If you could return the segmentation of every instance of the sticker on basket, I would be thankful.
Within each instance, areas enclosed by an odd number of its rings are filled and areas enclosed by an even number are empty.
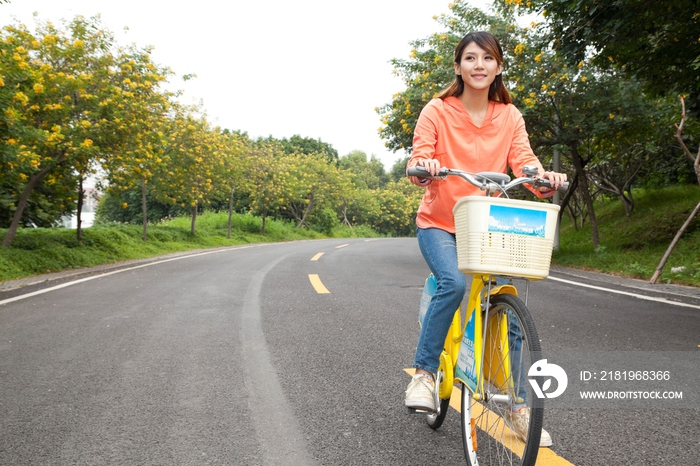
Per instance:
[[[532,236],[544,238],[547,212],[543,210],[536,210],[519,208],[496,205],[491,205],[488,232],[494,232]]]

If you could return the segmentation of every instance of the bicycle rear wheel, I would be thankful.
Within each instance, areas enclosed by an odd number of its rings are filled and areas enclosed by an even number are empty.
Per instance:
[[[492,296],[488,317],[487,341],[484,348],[484,398],[478,401],[466,386],[462,386],[461,413],[463,445],[467,462],[470,466],[485,465],[534,465],[538,454],[543,417],[543,403],[535,395],[527,379],[527,371],[539,355],[540,345],[535,326],[529,311],[520,299],[512,295]],[[512,413],[514,409],[521,408],[522,417]]]

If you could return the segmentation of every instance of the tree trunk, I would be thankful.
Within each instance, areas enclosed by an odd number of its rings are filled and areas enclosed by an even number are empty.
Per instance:
[[[685,114],[685,106],[683,97],[681,95],[680,99],[682,107],[681,120],[679,124],[674,124],[676,130],[675,137],[679,143],[684,153],[689,159],[693,165],[694,170],[697,178],[698,183],[700,186],[700,148],[699,146],[697,155],[693,155],[690,150],[684,142],[682,138],[682,133],[686,115]]]
[[[234,195],[235,187],[231,189],[231,191],[229,203],[228,220],[227,227],[227,239],[230,239],[231,234],[232,220],[232,215],[234,200]]]
[[[347,198],[343,198],[343,219],[342,223],[347,225],[352,231],[354,231],[353,227],[348,218],[347,217]]]
[[[627,190],[627,196],[624,191],[619,196],[622,203],[625,209],[626,217],[630,218],[632,212],[634,208],[634,201],[631,190]]]
[[[142,240],[145,242],[147,239],[147,222],[148,224],[147,215],[146,189],[146,179],[142,178],[141,182],[142,188],[141,192],[142,208],[142,216],[143,220],[142,227]]]
[[[18,203],[11,223],[7,233],[2,242],[2,246],[5,247],[10,246],[17,232],[21,218],[29,197],[32,191],[46,175],[50,171],[55,167],[51,166],[43,169],[29,178],[29,182],[27,183]]]
[[[699,202],[681,228],[677,233],[658,266],[650,281],[651,284],[655,284],[664,266],[683,233],[700,210],[700,204]]]
[[[79,178],[79,187],[76,218],[77,216],[77,239],[78,243],[82,243],[82,220],[81,216],[82,212],[82,208],[84,201],[83,176],[82,173]]]
[[[267,214],[264,212],[262,213],[261,214],[262,224],[261,233],[263,236],[266,232],[266,218]]]
[[[697,156],[693,156],[689,149],[682,139],[682,132],[685,121],[685,106],[683,97],[680,97],[682,108],[681,120],[679,124],[675,124],[676,130],[675,136],[686,156],[693,162],[693,166],[698,179],[698,183],[700,186],[700,147],[699,147]],[[671,244],[664,255],[650,281],[650,283],[654,284],[660,275],[663,268],[670,255],[683,233],[690,223],[700,210],[700,203],[699,203],[692,212],[689,217],[675,236]]]
[[[575,145],[572,149],[572,161],[578,176],[578,180],[581,187],[581,193],[588,211],[591,226],[592,240],[594,248],[597,251],[600,245],[599,234],[594,209],[593,200],[590,194],[590,189],[587,176],[584,167],[584,162],[580,156]]]
[[[192,212],[191,233],[193,235],[195,234],[196,226],[196,222],[198,207],[198,202],[195,202]]]
[[[308,203],[303,215],[299,222],[298,226],[297,224],[297,229],[301,228],[304,224],[308,227],[308,225],[306,225],[306,219],[309,213],[312,209],[315,203],[314,196],[312,192]]]

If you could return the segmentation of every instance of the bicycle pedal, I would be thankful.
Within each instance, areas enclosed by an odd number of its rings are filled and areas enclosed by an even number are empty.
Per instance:
[[[407,407],[408,414],[429,414],[433,411],[419,409]]]

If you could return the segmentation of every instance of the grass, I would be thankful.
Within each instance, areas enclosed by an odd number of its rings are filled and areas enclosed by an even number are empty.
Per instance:
[[[595,205],[601,245],[596,252],[593,247],[589,222],[577,232],[570,220],[565,216],[562,222],[560,237],[560,249],[553,254],[553,263],[562,265],[603,272],[621,276],[649,280],[676,234],[700,200],[700,187],[685,185],[650,191],[634,191],[635,207],[630,218],[626,217],[621,203],[617,200]],[[700,286],[700,215],[692,221],[666,263],[657,283],[670,283]]]
[[[35,275],[134,259],[141,259],[174,252],[242,244],[336,237],[372,237],[378,235],[369,228],[337,228],[327,235],[295,227],[293,223],[267,219],[265,235],[261,235],[261,218],[249,215],[233,215],[231,239],[226,238],[227,214],[205,213],[198,218],[196,234],[190,235],[190,218],[179,218],[156,225],[149,225],[147,242],[141,241],[141,226],[116,224],[90,227],[83,231],[83,244],[77,243],[75,231],[61,228],[49,229],[20,229],[11,247],[0,248],[0,282]],[[594,251],[589,223],[577,231],[566,215],[563,219],[560,237],[560,249],[554,253],[552,262],[556,264],[646,280],[650,279],[676,233],[700,199],[700,188],[693,186],[675,186],[659,190],[634,192],[636,204],[631,217],[627,218],[619,201],[609,200],[596,206],[601,246]],[[700,286],[700,216],[690,225],[671,255],[658,282]],[[4,237],[6,230],[0,230],[0,236]]]
[[[129,260],[147,258],[174,252],[254,243],[275,242],[333,237],[379,236],[367,228],[357,228],[353,231],[346,227],[339,227],[327,235],[304,229],[297,229],[293,223],[267,219],[266,224],[266,235],[261,234],[262,219],[249,215],[233,215],[231,238],[226,239],[228,214],[206,213],[197,218],[196,234],[190,235],[190,218],[177,218],[167,222],[148,226],[147,241],[142,241],[142,227],[138,225],[97,225],[83,230],[83,240],[81,245],[76,238],[76,231],[62,228],[44,229],[19,229],[11,247],[0,248],[0,282],[69,269],[74,269]],[[0,237],[4,237],[7,231],[0,229]]]

